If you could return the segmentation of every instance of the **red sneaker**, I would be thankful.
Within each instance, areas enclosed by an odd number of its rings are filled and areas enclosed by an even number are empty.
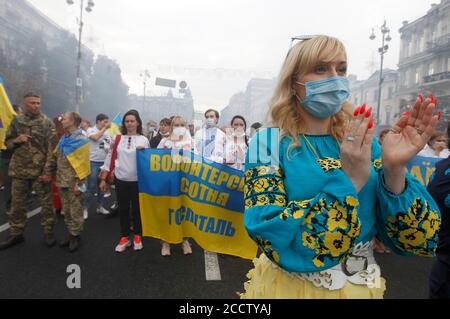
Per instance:
[[[134,243],[133,241],[134,247],[133,246],[134,250],[134,251],[138,251],[143,249],[143,245],[142,243],[141,236],[137,235],[135,235],[134,238]]]
[[[119,253],[120,253],[124,252],[127,248],[131,246],[131,244],[130,240],[126,237],[122,237],[120,240],[119,244],[116,246],[115,251]]]

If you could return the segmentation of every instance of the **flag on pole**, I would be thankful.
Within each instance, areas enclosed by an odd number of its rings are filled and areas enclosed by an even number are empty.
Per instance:
[[[0,75],[0,150],[6,149],[5,140],[7,130],[11,122],[16,114],[13,109],[4,87],[4,83],[2,78]]]
[[[111,126],[108,130],[109,135],[113,138],[118,135],[120,134],[120,127],[122,124],[122,118],[121,113],[118,113],[114,118],[112,121]]]

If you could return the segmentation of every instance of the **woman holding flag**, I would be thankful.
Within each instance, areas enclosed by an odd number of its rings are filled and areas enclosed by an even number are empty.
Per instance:
[[[187,128],[187,123],[185,119],[180,116],[175,116],[172,120],[169,137],[163,138],[158,146],[158,149],[175,149],[179,150],[192,151],[192,138]],[[190,244],[187,238],[184,238],[182,245],[183,253],[186,255],[192,254],[192,249]],[[170,256],[170,244],[164,241],[163,240],[162,245],[161,256]]]
[[[82,131],[79,127],[82,119],[78,113],[70,112],[64,114],[61,121],[65,134],[60,141],[57,148],[57,182],[64,212],[64,220],[70,236],[65,241],[61,243],[61,247],[68,247],[70,252],[75,252],[80,247],[80,235],[82,231],[84,222],[83,213],[83,209],[84,193],[87,191],[86,180],[90,173],[90,163],[89,159],[90,151],[90,144],[88,139],[83,135]]]

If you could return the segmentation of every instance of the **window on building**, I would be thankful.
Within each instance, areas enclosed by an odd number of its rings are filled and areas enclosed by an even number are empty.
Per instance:
[[[394,97],[394,87],[390,86],[392,87],[389,87],[388,92],[388,98],[391,99]]]
[[[428,75],[430,75],[434,74],[434,68],[433,64],[430,64],[428,70]]]
[[[415,84],[419,84],[420,80],[420,73],[417,71],[416,70],[415,77]]]

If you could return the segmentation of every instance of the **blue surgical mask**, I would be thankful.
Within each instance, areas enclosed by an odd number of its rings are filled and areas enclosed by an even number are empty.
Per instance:
[[[322,119],[326,119],[338,113],[342,109],[342,105],[347,101],[350,95],[349,91],[349,80],[343,77],[336,76],[323,80],[304,83],[296,82],[300,85],[305,86],[306,90],[306,97],[303,101],[296,95],[302,105],[308,113],[317,118]]]

